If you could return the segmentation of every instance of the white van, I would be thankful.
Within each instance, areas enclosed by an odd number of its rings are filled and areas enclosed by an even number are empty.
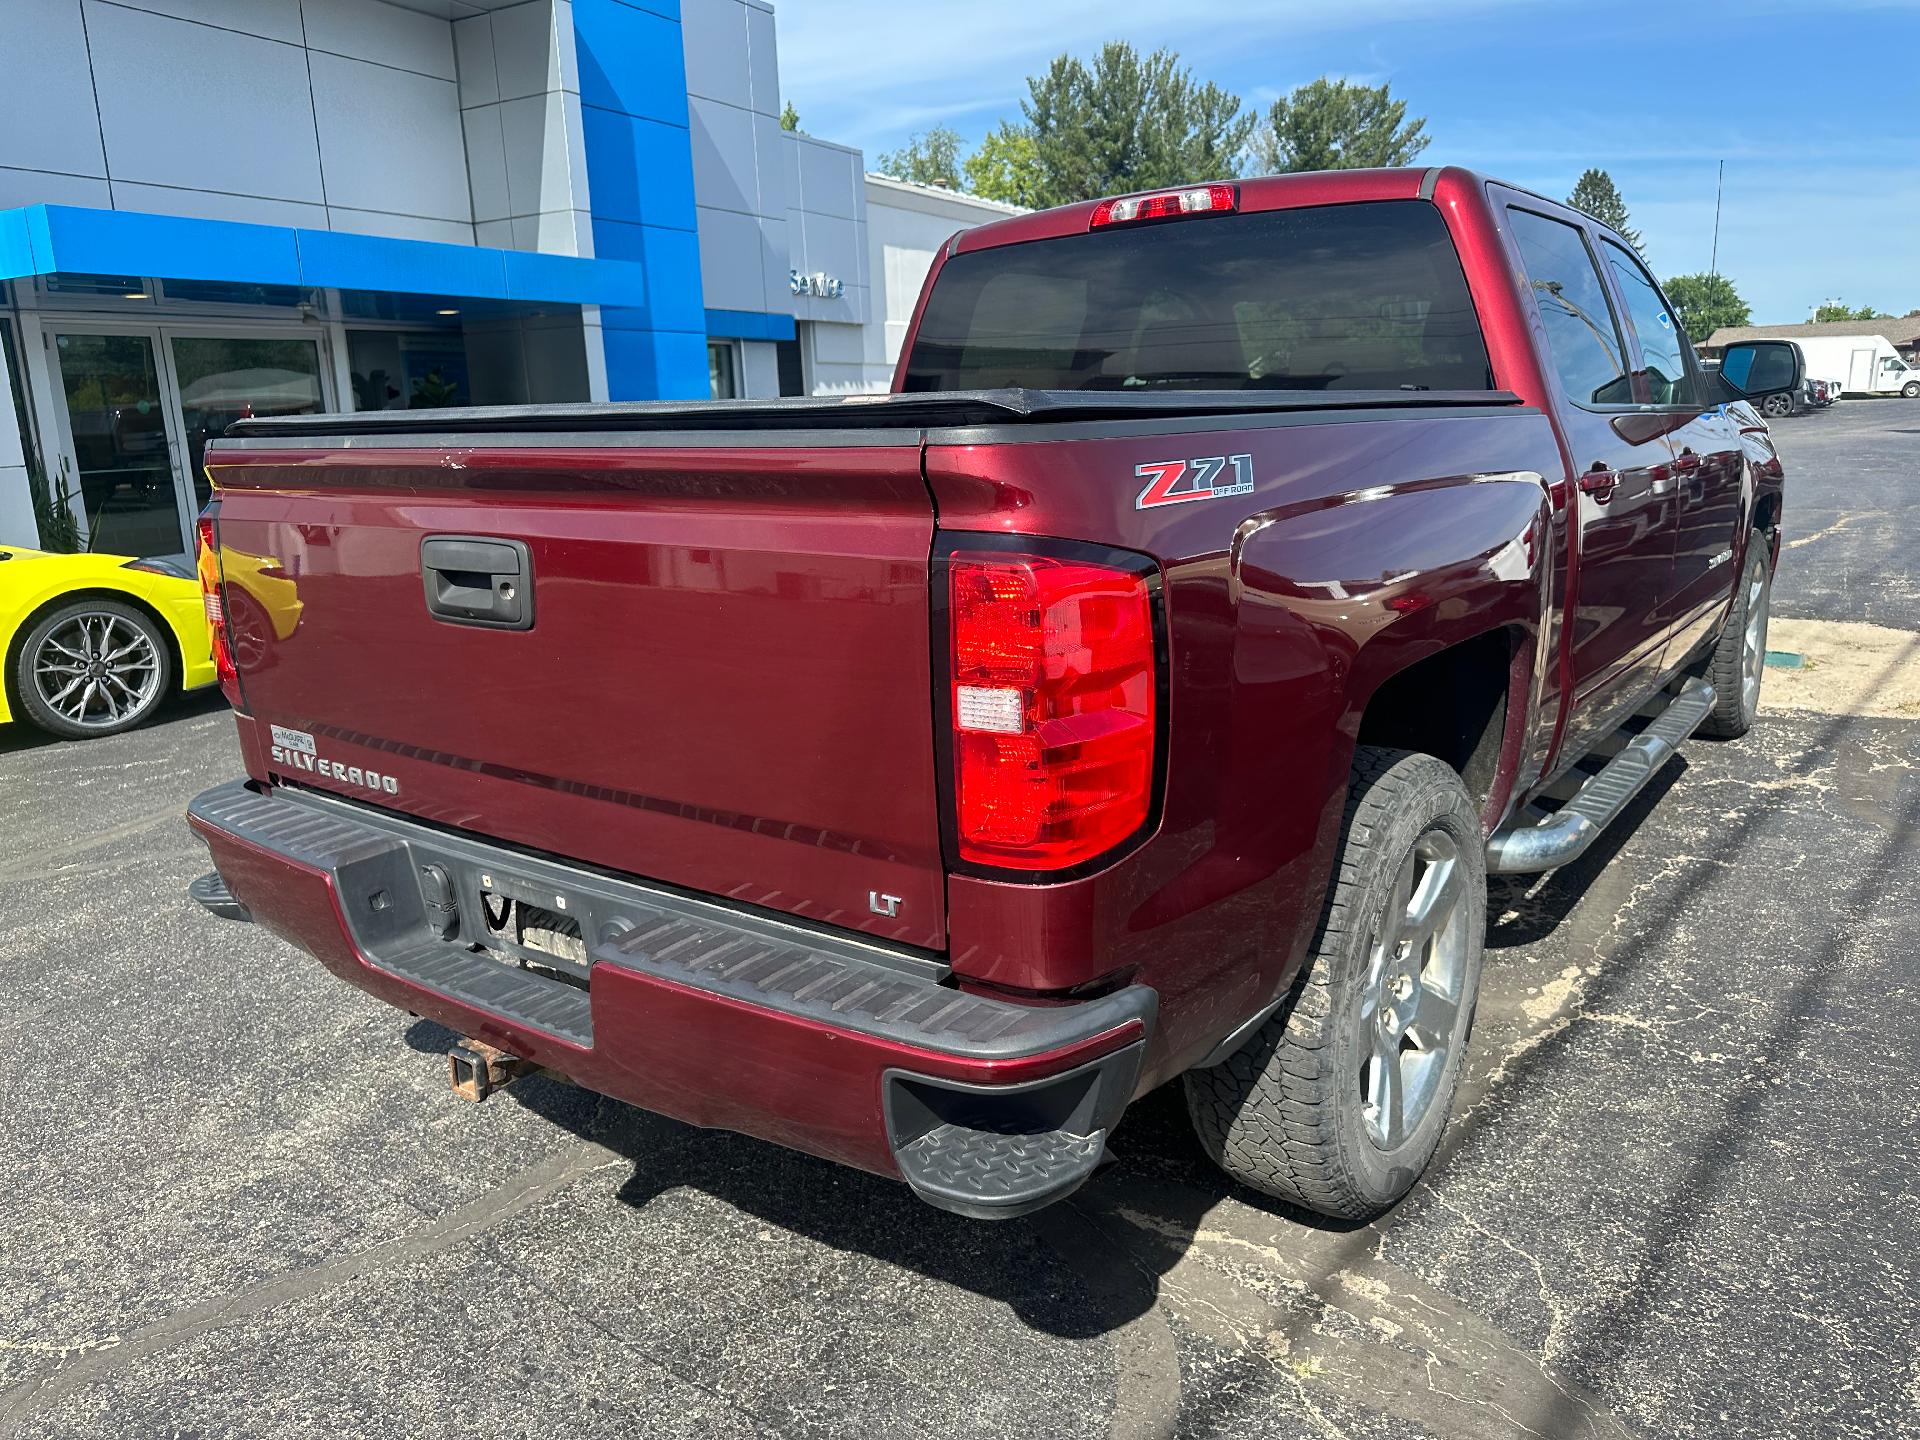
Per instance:
[[[1909,367],[1887,339],[1874,333],[1848,336],[1795,337],[1806,359],[1806,374],[1817,376],[1839,376],[1846,394],[1873,395],[1897,395],[1920,399],[1920,369]]]

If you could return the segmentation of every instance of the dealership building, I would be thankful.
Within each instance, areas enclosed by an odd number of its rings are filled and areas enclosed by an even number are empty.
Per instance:
[[[759,0],[6,0],[0,7],[0,364],[13,404],[0,403],[0,543],[35,544],[32,474],[74,513],[82,543],[103,553],[162,554],[189,550],[192,517],[206,496],[198,462],[206,439],[244,415],[449,405],[882,391],[933,252],[953,231],[1013,212],[990,202],[866,174],[859,150],[782,128],[775,13]]]

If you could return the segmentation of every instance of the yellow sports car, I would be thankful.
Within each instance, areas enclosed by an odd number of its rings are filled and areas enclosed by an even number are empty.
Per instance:
[[[193,569],[181,560],[52,553],[0,544],[0,656],[4,657],[4,686],[0,688],[0,721],[23,720],[63,738],[89,738],[122,732],[146,720],[171,692],[210,686],[217,678],[201,587]],[[293,634],[301,611],[293,581],[273,559],[228,550],[222,554],[228,601],[228,642],[243,664],[257,661],[273,643]]]
[[[88,738],[124,731],[146,719],[173,689],[194,689],[216,680],[201,589],[193,571],[174,559],[130,560],[124,557],[52,553],[0,545],[0,649],[5,655],[5,685],[0,697],[0,721],[21,719],[64,738]]]

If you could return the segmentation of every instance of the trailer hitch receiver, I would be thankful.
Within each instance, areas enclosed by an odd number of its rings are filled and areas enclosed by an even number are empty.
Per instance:
[[[467,1038],[448,1050],[450,1081],[456,1094],[474,1103],[483,1101],[496,1090],[502,1089],[536,1069],[530,1061],[506,1051]]]

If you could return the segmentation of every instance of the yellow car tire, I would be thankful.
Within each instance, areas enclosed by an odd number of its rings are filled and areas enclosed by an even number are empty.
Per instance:
[[[13,682],[22,715],[47,732],[63,738],[88,739],[130,730],[151,716],[173,688],[173,658],[168,639],[153,619],[130,604],[103,597],[88,597],[50,611],[30,627],[17,653]]]

